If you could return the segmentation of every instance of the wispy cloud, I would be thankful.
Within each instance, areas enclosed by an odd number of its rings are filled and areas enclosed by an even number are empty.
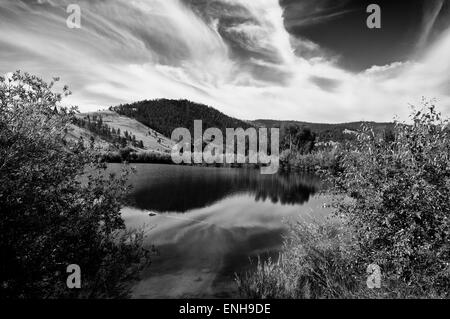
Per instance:
[[[354,73],[338,67],[317,44],[307,40],[295,39],[286,31],[281,8],[277,0],[246,1],[242,0],[144,0],[78,1],[82,11],[82,29],[66,28],[66,7],[69,1],[21,1],[5,0],[0,3],[0,72],[5,73],[19,68],[49,78],[58,74],[74,93],[68,101],[79,105],[82,110],[94,110],[119,103],[151,98],[186,98],[214,106],[231,115],[249,119],[262,118],[294,119],[311,121],[390,120],[396,114],[403,116],[407,111],[407,104],[419,101],[422,96],[437,97],[445,109],[450,113],[450,61],[450,31],[445,29],[420,58],[414,61],[401,61],[385,66],[374,66],[360,73]]]
[[[445,0],[432,0],[427,3],[427,7],[424,13],[422,23],[422,30],[420,38],[418,42],[418,48],[423,50],[428,41],[436,21],[443,7]]]

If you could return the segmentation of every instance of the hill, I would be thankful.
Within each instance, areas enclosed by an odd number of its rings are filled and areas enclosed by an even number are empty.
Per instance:
[[[92,141],[95,148],[104,151],[108,151],[114,149],[113,145],[106,141],[96,134],[87,129],[74,124],[70,124],[67,130],[65,138],[67,141],[76,142],[82,140],[85,147],[88,147]]]
[[[313,123],[298,121],[282,121],[266,119],[261,119],[253,121],[245,121],[228,116],[212,107],[186,100],[156,99],[158,100],[148,100],[127,104],[123,104],[113,107],[108,110],[88,113],[82,113],[77,116],[82,122],[79,129],[75,127],[72,133],[76,138],[83,136],[85,140],[92,139],[102,149],[120,149],[126,145],[138,152],[143,151],[149,151],[164,154],[168,154],[175,142],[170,139],[173,130],[180,127],[187,127],[193,135],[194,120],[203,120],[203,129],[215,126],[224,132],[225,128],[272,127],[277,127],[281,129],[281,138],[283,138],[284,128],[290,125],[295,125],[304,128],[308,128],[317,136],[316,143],[321,144],[332,142],[340,142],[355,139],[355,132],[361,129],[363,124],[373,128],[379,134],[384,134],[392,129],[394,123],[359,122],[341,123],[337,124]],[[106,128],[106,135],[94,125],[89,125],[85,122],[99,119]]]
[[[123,147],[125,145],[119,145],[124,142],[128,146],[137,151],[151,151],[161,153],[168,153],[174,143],[168,138],[159,132],[152,129],[132,118],[120,115],[112,111],[97,111],[99,112],[81,113],[77,115],[78,121],[77,123],[78,127],[74,127],[72,133],[75,137],[84,136],[85,140],[94,136],[96,144],[100,144],[102,149],[111,149]],[[103,126],[103,130],[98,129],[99,126]],[[115,138],[109,138],[111,134]],[[106,129],[107,133],[103,133]]]
[[[298,121],[283,121],[263,119],[253,121],[255,126],[274,127],[282,128],[291,124],[310,129],[310,130],[316,134],[318,142],[330,142],[328,141],[340,142],[353,139],[355,132],[360,130],[363,125],[366,125],[370,127],[379,134],[384,134],[384,132],[389,131],[393,128],[394,123],[362,122],[364,121],[334,124],[320,123],[314,123]]]
[[[132,118],[149,127],[150,127],[163,134],[170,137],[174,129],[182,127],[188,128],[193,135],[194,120],[203,120],[203,129],[214,127],[221,129],[224,133],[225,128],[237,128],[241,127],[245,129],[254,125],[248,122],[244,121],[228,116],[212,107],[186,100],[156,99],[158,100],[147,100],[129,104],[125,104],[110,108],[121,115]]]

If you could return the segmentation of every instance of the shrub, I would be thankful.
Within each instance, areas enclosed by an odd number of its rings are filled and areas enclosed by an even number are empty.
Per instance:
[[[431,102],[425,102],[421,110],[414,110],[410,123],[397,123],[388,141],[367,128],[357,135],[356,142],[337,155],[338,161],[329,177],[333,186],[335,214],[322,225],[300,223],[292,229],[278,261],[260,262],[254,273],[239,276],[237,282],[242,293],[246,296],[260,298],[422,298],[449,297],[450,277],[450,147],[448,120],[442,118]],[[377,264],[382,269],[382,289],[369,290],[366,286],[366,270],[369,264]]]
[[[118,297],[126,293],[125,284],[138,267],[148,262],[147,253],[141,246],[142,237],[139,233],[126,231],[120,212],[127,189],[125,182],[127,171],[118,176],[106,174],[104,165],[98,163],[96,153],[79,143],[71,143],[65,139],[68,125],[72,122],[76,109],[60,106],[62,94],[52,93],[53,82],[47,83],[37,77],[17,72],[8,78],[0,77],[0,249],[1,253],[0,294],[2,298],[104,297]],[[81,267],[82,290],[69,290],[66,286],[66,267],[70,264],[77,264]],[[63,95],[70,94],[65,86]]]
[[[336,190],[349,196],[354,200],[337,202],[338,214],[348,219],[365,262],[378,264],[386,275],[416,291],[448,296],[448,288],[450,284],[450,199],[450,140],[448,123],[430,102],[424,102],[423,108],[413,111],[410,124],[397,122],[394,131],[394,139],[388,142],[378,137],[369,129],[358,135],[356,144],[344,156],[342,160],[343,173],[339,174],[335,180]]]

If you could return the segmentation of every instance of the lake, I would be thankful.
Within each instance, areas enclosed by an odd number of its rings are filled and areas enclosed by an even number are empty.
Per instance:
[[[141,280],[131,289],[134,298],[231,298],[237,296],[237,288],[234,280],[235,274],[250,269],[258,256],[277,258],[288,229],[288,223],[299,219],[320,218],[328,214],[328,209],[323,207],[327,197],[316,195],[320,188],[320,181],[316,176],[293,173],[284,173],[273,175],[261,175],[258,169],[214,168],[151,164],[135,165],[137,172],[130,179],[133,189],[129,196],[130,204],[124,208],[122,214],[128,227],[144,229],[146,236],[145,245],[149,247],[153,245],[157,248],[157,254],[152,257],[152,263],[141,275]],[[114,170],[120,167],[112,165]]]

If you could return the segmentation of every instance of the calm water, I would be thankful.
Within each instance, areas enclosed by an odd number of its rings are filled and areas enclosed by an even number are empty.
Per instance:
[[[145,229],[147,246],[157,246],[158,255],[153,257],[151,266],[142,273],[141,280],[133,287],[133,296],[140,298],[178,298],[231,297],[236,296],[235,273],[249,269],[251,260],[261,255],[264,259],[270,256],[276,257],[280,249],[287,230],[287,223],[301,218],[320,217],[328,212],[323,207],[326,198],[313,195],[319,190],[320,182],[316,177],[296,174],[260,175],[259,170],[190,167],[169,165],[144,164],[136,166],[138,171],[130,180],[134,187],[130,197],[131,204],[122,211],[127,226]],[[149,212],[154,212],[157,216],[150,216]]]

